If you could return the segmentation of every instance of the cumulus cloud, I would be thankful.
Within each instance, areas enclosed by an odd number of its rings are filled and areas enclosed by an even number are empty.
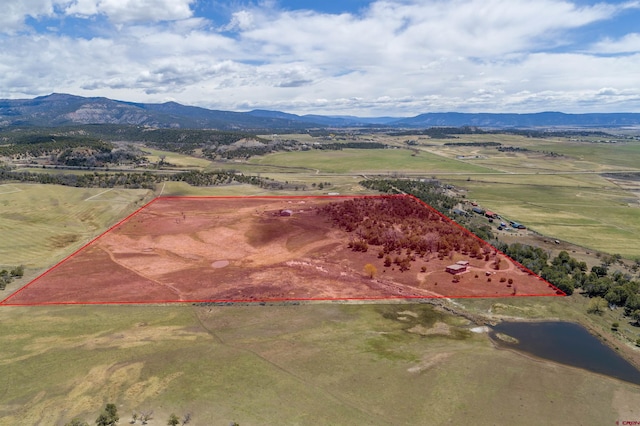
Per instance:
[[[606,38],[594,44],[590,50],[596,53],[610,54],[627,53],[640,53],[640,33],[632,33],[624,36],[624,37],[617,39]]]
[[[4,0],[2,4],[2,13],[0,13],[0,32],[11,33],[21,30],[25,28],[25,20],[27,17],[38,18],[54,15],[54,4],[59,3],[52,0]]]
[[[636,33],[598,40],[575,48],[574,30],[613,19],[621,13],[638,7],[638,1],[587,5],[561,0],[378,0],[358,12],[335,14],[278,8],[276,3],[261,3],[233,9],[226,24],[216,25],[204,16],[197,16],[196,0],[6,0],[11,7],[2,17],[7,27],[19,32],[0,39],[0,94],[4,97],[61,92],[154,102],[170,98],[184,103],[222,109],[269,108],[301,113],[316,112],[374,115],[379,114],[406,115],[429,111],[511,111],[611,109],[640,110],[636,71],[640,65],[640,36]],[[114,26],[81,38],[68,32],[41,33],[24,26],[28,17],[54,19],[103,17]]]
[[[104,14],[113,22],[117,23],[136,22],[146,22],[179,20],[188,18],[192,16],[191,6],[195,0],[73,0],[65,7],[65,14],[74,15],[85,17],[98,14]]]

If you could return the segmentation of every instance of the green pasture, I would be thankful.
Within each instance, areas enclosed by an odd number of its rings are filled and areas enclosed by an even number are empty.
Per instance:
[[[467,198],[478,202],[484,207],[500,214],[507,219],[519,222],[544,235],[564,240],[589,248],[612,254],[618,253],[628,258],[640,257],[640,246],[636,243],[640,237],[640,210],[637,206],[637,198],[597,175],[537,176],[512,175],[509,179],[501,176],[492,176],[486,179],[476,176],[470,181],[462,181],[446,180],[468,190]]]
[[[632,141],[620,143],[573,142],[565,140],[553,143],[541,144],[536,149],[558,152],[571,158],[571,160],[588,162],[614,169],[622,170],[627,169],[640,170],[640,141]]]
[[[590,172],[602,172],[616,170],[640,170],[640,142],[614,143],[609,144],[585,142],[576,142],[560,138],[538,139],[509,135],[472,135],[473,137],[461,137],[461,140],[452,140],[431,141],[430,145],[437,145],[424,148],[431,152],[451,158],[464,157],[464,161],[474,165],[486,167],[499,171],[512,173],[531,172]],[[444,145],[444,143],[463,143],[465,142],[498,142],[505,146],[525,148],[530,151],[518,152],[500,152],[494,147],[451,145]],[[560,154],[560,156],[552,156],[548,153]]]
[[[145,146],[141,149],[148,154],[145,156],[150,163],[158,163],[161,156],[164,156],[164,162],[180,167],[187,168],[205,168],[210,165],[211,161],[205,159],[168,151],[165,151],[149,148]]]
[[[167,181],[157,185],[156,190],[156,195],[169,196],[244,196],[274,194],[257,186],[246,184],[235,184],[205,187],[198,187],[192,186],[184,182]]]
[[[505,153],[496,152],[492,155],[485,158],[465,160],[471,163],[509,173],[537,173],[554,172],[558,173],[569,172],[601,172],[622,170],[622,167],[614,167],[568,157],[549,157],[539,154],[523,153],[502,155]]]
[[[221,170],[241,172],[247,174],[279,173],[294,174],[303,174],[303,175],[316,173],[316,170],[300,166],[295,166],[264,164],[260,164],[252,161],[248,162],[244,160],[224,160],[226,161],[216,160],[211,162],[209,166],[204,170],[211,171],[216,171]],[[262,157],[252,157],[255,158],[264,158]]]
[[[328,424],[413,425],[462,423],[473,417],[475,424],[605,424],[618,415],[618,404],[637,406],[640,401],[640,388],[585,371],[537,361],[512,352],[495,349],[486,336],[467,332],[443,336],[424,336],[410,331],[416,326],[429,328],[436,320],[448,324],[455,330],[466,325],[463,319],[433,313],[428,305],[359,305],[315,304],[298,306],[193,307],[189,306],[91,306],[0,308],[2,358],[0,374],[11,387],[0,393],[0,416],[2,424],[61,424],[75,417],[92,424],[105,403],[116,403],[122,424],[129,423],[133,411],[154,410],[153,424],[165,424],[170,413],[192,413],[193,424]]]
[[[150,199],[150,191],[142,190],[109,189],[99,188],[79,188],[53,185],[23,184],[12,184],[0,185],[0,264],[9,266],[22,264],[30,268],[41,268],[51,265],[81,246],[132,211]]]
[[[369,150],[346,149],[338,151],[301,151],[281,153],[276,153],[250,159],[249,163],[257,165],[305,167],[323,173],[388,173],[419,172],[428,175],[439,173],[449,173],[466,172],[483,173],[492,172],[492,170],[422,151],[416,154],[412,151],[403,149],[377,149]]]

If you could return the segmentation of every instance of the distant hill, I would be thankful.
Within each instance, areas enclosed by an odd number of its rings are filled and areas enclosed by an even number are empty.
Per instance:
[[[415,117],[402,119],[389,123],[396,127],[427,127],[450,126],[454,127],[469,126],[487,128],[515,128],[548,127],[613,127],[636,126],[640,125],[640,113],[601,113],[579,114],[567,114],[559,112],[547,112],[523,114],[507,113],[461,113],[449,112],[447,113],[425,113]]]
[[[30,99],[0,100],[0,127],[17,126],[33,126],[50,127],[89,124],[112,124],[145,126],[161,128],[200,128],[226,130],[272,131],[335,127],[372,127],[421,128],[447,126],[452,127],[471,126],[485,128],[539,128],[562,127],[609,127],[640,126],[640,113],[567,114],[556,112],[546,112],[527,114],[457,113],[428,113],[409,118],[306,115],[301,116],[278,111],[258,110],[247,112],[237,112],[213,110],[170,102],[158,104],[134,103],[99,97],[88,98],[66,94],[54,94]]]
[[[313,127],[317,125],[299,120],[271,117],[258,116],[246,113],[212,110],[190,106],[186,106],[173,102],[158,104],[135,103],[113,100],[106,98],[89,98],[55,93],[50,95],[27,100],[0,100],[0,126],[42,126],[51,127],[84,124],[105,124],[136,125],[163,128],[206,128],[226,130],[285,128],[289,129]]]

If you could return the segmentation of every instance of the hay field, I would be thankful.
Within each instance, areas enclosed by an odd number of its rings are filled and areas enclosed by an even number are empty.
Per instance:
[[[290,166],[294,165],[317,170],[324,173],[387,173],[420,172],[425,174],[466,172],[485,173],[493,171],[484,167],[471,165],[426,152],[415,153],[406,149],[346,149],[338,151],[302,151],[270,154],[262,157],[253,157],[249,162],[256,165]]]
[[[495,349],[485,335],[467,332],[468,321],[431,311],[428,305],[322,305],[292,306],[196,307],[182,306],[119,306],[11,308],[0,309],[0,344],[3,349],[0,374],[11,387],[0,394],[0,424],[60,425],[76,416],[92,424],[106,402],[115,402],[123,424],[129,423],[131,411],[154,410],[152,425],[163,425],[171,412],[193,414],[193,425],[229,424],[232,420],[242,425],[279,424],[389,424],[428,425],[464,423],[473,418],[474,424],[610,424],[619,419],[637,418],[640,401],[640,387],[576,369],[528,358],[512,352]]]
[[[461,135],[459,139],[429,139],[427,146],[421,148],[435,154],[451,158],[463,157],[464,161],[472,165],[486,167],[499,171],[513,173],[532,172],[601,172],[625,170],[639,170],[640,142],[634,141],[611,143],[602,143],[570,140],[566,138],[530,138],[514,135]],[[466,146],[461,144],[488,142],[498,142],[504,147],[524,148],[528,151],[498,151],[496,147]]]
[[[49,266],[67,255],[142,205],[151,198],[151,190],[135,190],[92,188],[79,188],[51,185],[25,184],[16,184],[0,185],[0,265],[9,266],[23,264],[28,268],[41,268]]]
[[[161,156],[164,156],[164,162],[180,167],[187,168],[205,168],[211,164],[211,161],[205,159],[168,151],[164,151],[150,148],[145,146],[141,149],[147,153],[146,157],[150,163],[158,163]]]
[[[470,181],[448,181],[467,190],[467,199],[479,201],[484,207],[497,212],[507,219],[524,223],[528,228],[547,236],[567,241],[589,248],[612,254],[618,253],[627,258],[640,257],[640,246],[636,243],[640,237],[640,209],[637,200],[633,194],[620,188],[598,175],[553,176],[535,177],[517,175],[504,179],[498,179],[494,176],[488,179],[483,179],[476,176]]]

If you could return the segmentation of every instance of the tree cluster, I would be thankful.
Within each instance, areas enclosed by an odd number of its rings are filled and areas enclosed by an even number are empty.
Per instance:
[[[532,151],[528,149],[523,147],[503,146],[501,146],[496,148],[499,152],[529,152]]]
[[[503,144],[496,142],[448,142],[443,145],[448,146],[455,146],[476,147],[499,147]],[[500,148],[496,149],[500,150]]]
[[[23,277],[24,273],[24,267],[25,266],[21,265],[10,269],[4,269],[0,270],[0,290],[4,290],[8,284],[10,284],[14,279]]]
[[[194,186],[209,186],[224,185],[234,183],[241,183],[255,185],[262,188],[278,190],[293,189],[306,190],[306,185],[279,181],[227,171],[208,172],[196,171],[183,172],[169,175],[161,174],[154,174],[147,171],[143,173],[106,173],[80,174],[53,174],[22,172],[11,171],[7,168],[0,168],[0,181],[11,181],[28,182],[44,184],[54,184],[67,186],[97,188],[108,188],[119,187],[137,189],[154,189],[156,184],[165,181],[182,181]]]
[[[341,150],[346,148],[357,149],[384,149],[388,147],[388,145],[380,143],[374,142],[346,142],[342,143],[325,143],[312,146],[314,149],[323,150]]]
[[[396,263],[404,270],[409,269],[410,262],[434,252],[443,257],[449,255],[453,250],[475,256],[483,256],[484,248],[482,242],[452,224],[436,212],[432,211],[411,197],[403,196],[390,196],[386,197],[366,197],[327,204],[318,211],[330,218],[336,226],[352,234],[348,245],[352,250],[365,252],[373,245],[379,249],[379,258],[385,257],[385,266]]]
[[[461,127],[433,127],[425,129],[394,132],[388,134],[392,136],[417,135],[425,135],[435,139],[453,139],[458,137],[454,135],[467,134],[482,134],[489,133],[479,128],[467,126]]]
[[[120,419],[116,405],[112,403],[108,403],[96,419],[95,424],[98,426],[114,426],[118,423]],[[142,425],[147,425],[149,421],[153,419],[153,410],[146,410],[141,412],[133,411],[130,424],[136,424],[139,420]],[[175,413],[171,413],[166,424],[172,426],[191,424],[192,414],[188,411],[182,418],[178,417]],[[86,422],[76,418],[66,423],[65,426],[88,426],[90,425]]]
[[[407,193],[412,195],[444,214],[448,214],[453,207],[458,203],[458,200],[445,194],[445,190],[439,182],[434,180],[429,181],[425,181],[402,179],[373,179],[359,182],[362,186],[385,193]]]
[[[640,282],[634,280],[628,275],[618,271],[610,272],[607,263],[597,266],[593,266],[589,272],[586,263],[572,258],[566,251],[562,251],[552,260],[543,249],[517,243],[509,245],[503,244],[497,244],[497,248],[532,271],[536,273],[567,294],[572,294],[576,288],[580,288],[584,294],[593,299],[589,309],[595,313],[601,310],[603,303],[624,308],[626,315],[640,322]]]
[[[112,144],[95,138],[74,136],[34,135],[30,138],[23,138],[13,142],[9,140],[7,145],[0,146],[0,156],[12,157],[17,159],[22,158],[38,157],[50,155],[58,155],[65,152],[70,153],[77,150],[83,150],[91,154],[98,153],[108,153],[112,151],[114,147]]]

